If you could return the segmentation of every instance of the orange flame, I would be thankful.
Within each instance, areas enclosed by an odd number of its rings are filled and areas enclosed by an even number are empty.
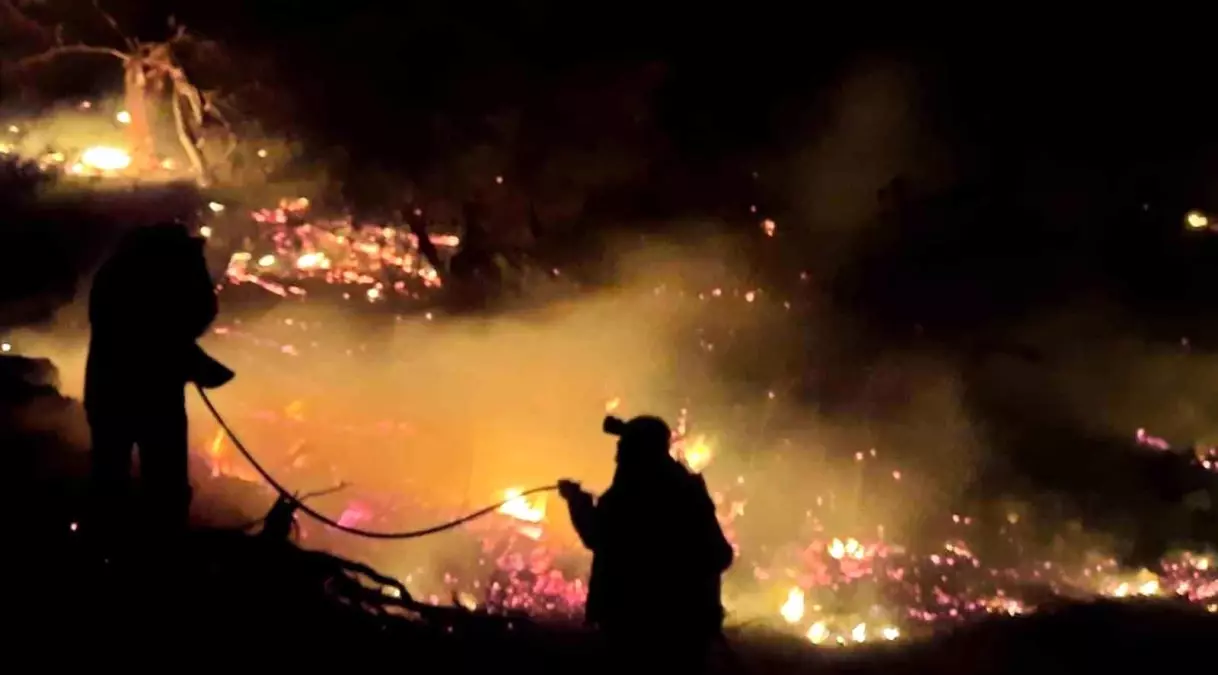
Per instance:
[[[518,488],[512,488],[505,491],[506,502],[500,507],[497,512],[528,523],[541,523],[545,517],[545,503],[544,496],[524,496],[522,490]]]

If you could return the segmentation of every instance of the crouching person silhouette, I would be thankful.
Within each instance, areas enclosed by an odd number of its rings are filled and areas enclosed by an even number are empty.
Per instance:
[[[586,611],[587,621],[605,634],[619,667],[657,666],[654,672],[697,672],[705,668],[709,648],[721,635],[724,614],[721,602],[721,576],[731,565],[734,553],[716,518],[714,505],[702,476],[690,472],[670,455],[671,432],[667,424],[655,417],[638,417],[627,422],[611,417],[605,420],[605,432],[618,436],[616,468],[611,486],[597,500],[573,481],[560,481],[560,493],[567,502],[572,522],[584,545],[594,553]]]
[[[92,483],[95,530],[104,539],[117,535],[133,504],[131,475],[133,446],[140,450],[142,513],[155,534],[174,536],[186,528],[191,494],[187,467],[188,449],[185,387],[190,381],[211,389],[231,381],[234,373],[210,357],[196,343],[218,314],[217,300],[204,255],[204,239],[192,236],[182,224],[168,223],[137,229],[129,233],[95,275],[89,299],[90,340],[86,368],[84,403],[92,439]]]

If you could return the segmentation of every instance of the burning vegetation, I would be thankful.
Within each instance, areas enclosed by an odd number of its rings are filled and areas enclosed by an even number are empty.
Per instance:
[[[229,208],[217,203],[208,208],[212,242],[236,242],[220,287],[222,302],[251,287],[282,304],[269,316],[242,318],[239,305],[211,336],[217,352],[233,362],[250,388],[229,404],[254,450],[271,454],[275,471],[287,484],[302,485],[360,477],[344,494],[326,498],[323,506],[345,525],[379,529],[449,517],[478,502],[508,499],[495,517],[472,524],[426,555],[398,550],[393,543],[364,544],[304,519],[299,534],[306,545],[351,552],[401,581],[422,602],[509,615],[523,613],[540,620],[578,618],[586,595],[587,557],[571,538],[565,514],[540,496],[520,497],[521,488],[485,489],[482,474],[542,479],[557,468],[544,460],[572,447],[564,432],[530,440],[520,429],[537,429],[542,422],[517,426],[506,446],[546,445],[537,457],[514,456],[491,462],[471,454],[463,504],[451,499],[457,452],[446,460],[383,462],[393,447],[430,448],[460,438],[442,427],[466,414],[469,424],[491,406],[506,406],[512,415],[543,398],[563,397],[563,387],[595,385],[567,396],[589,404],[581,420],[640,400],[595,372],[569,380],[547,373],[546,358],[530,354],[524,344],[538,341],[559,354],[584,347],[587,333],[564,326],[526,331],[500,346],[520,367],[469,375],[430,394],[493,381],[496,392],[507,379],[522,403],[474,397],[464,412],[446,409],[430,422],[420,417],[437,408],[415,394],[405,394],[406,407],[385,404],[396,384],[427,387],[431,375],[418,365],[423,343],[454,351],[453,359],[466,360],[455,335],[470,328],[427,308],[428,297],[444,290],[409,229],[312,218],[307,200],[297,199],[247,213],[242,231],[231,226]],[[1212,553],[1174,550],[1153,569],[1130,569],[1081,529],[1058,532],[1050,550],[1038,541],[1056,519],[1039,522],[1023,508],[931,511],[933,502],[916,505],[922,524],[918,531],[874,517],[868,501],[883,494],[918,500],[919,491],[905,486],[935,482],[881,447],[840,452],[822,446],[820,462],[783,464],[783,458],[808,453],[788,438],[766,438],[767,450],[738,453],[730,440],[718,441],[713,413],[700,417],[697,394],[681,392],[676,415],[673,455],[707,478],[738,559],[727,581],[725,602],[735,622],[758,622],[803,636],[812,644],[844,646],[911,638],[984,615],[1023,615],[1058,597],[1170,598],[1218,611],[1218,573]],[[790,303],[754,289],[727,290],[721,285],[700,289],[648,286],[613,311],[652,312],[640,325],[676,317],[733,316],[730,326],[749,319],[744,307],[786,313]],[[196,415],[197,454],[217,491],[239,484],[265,491],[219,430]],[[343,338],[331,328],[352,301],[375,309],[392,296],[403,302],[375,312],[390,320],[376,331],[404,330],[387,349],[370,353],[369,335],[355,327]],[[730,333],[688,327],[678,332],[708,358]],[[1198,447],[1190,459],[1196,470],[1218,475],[1218,448]],[[1171,452],[1170,444],[1139,429],[1129,440],[1149,454]],[[782,475],[796,470],[818,478],[791,492]],[[784,531],[775,533],[773,491],[782,489]],[[435,235],[431,243],[444,252],[460,247],[457,235]],[[778,395],[774,386],[760,393],[752,409],[772,407]],[[20,352],[39,350],[19,334],[5,343]],[[592,472],[603,471],[607,458],[578,462]],[[479,444],[496,435],[482,430],[471,439]],[[448,333],[424,338],[428,324]],[[377,363],[384,372],[373,374],[360,361]],[[258,390],[265,386],[287,387],[277,395]],[[451,487],[420,492],[435,480]],[[599,326],[605,315],[578,320]],[[555,343],[551,330],[569,334]],[[571,400],[554,408],[571,411]]]
[[[588,559],[571,536],[564,512],[541,495],[522,496],[523,486],[569,468],[604,474],[610,459],[597,438],[579,430],[605,411],[656,409],[676,419],[673,455],[693,471],[705,474],[737,558],[725,588],[730,621],[757,622],[829,647],[912,639],[985,615],[1023,615],[1062,598],[1165,598],[1218,611],[1218,556],[1201,545],[1172,551],[1144,569],[1123,565],[1114,544],[1029,507],[924,497],[941,478],[865,434],[820,429],[789,434],[767,427],[790,383],[763,382],[725,404],[720,391],[701,392],[714,360],[751,328],[762,332],[793,310],[792,294],[725,276],[648,278],[609,298],[577,299],[527,325],[486,326],[445,314],[440,296],[467,235],[416,210],[378,222],[334,208],[328,215],[305,197],[290,195],[265,205],[209,199],[199,214],[199,231],[224,263],[218,290],[228,314],[209,338],[236,367],[246,388],[232,401],[237,426],[289,485],[352,480],[354,487],[321,501],[343,525],[377,529],[453,516],[484,500],[507,499],[496,514],[448,536],[434,548],[404,552],[391,543],[357,542],[305,519],[299,525],[301,542],[366,560],[387,574],[377,584],[386,597],[399,598],[408,590],[428,605],[547,620],[573,620],[582,614]],[[126,87],[121,106],[82,101],[73,112],[105,120],[114,136],[59,147],[25,120],[7,122],[0,152],[66,179],[101,183],[211,180],[200,143],[205,116],[219,112],[187,79],[171,47],[190,36],[180,28],[167,43],[126,42],[123,50],[60,43],[39,60],[77,52],[118,60]],[[212,422],[195,415],[194,438],[203,491],[268,493]],[[181,151],[160,155],[152,138],[146,99],[157,85],[168,89]],[[1197,472],[1218,476],[1218,448],[1202,444],[1177,456]],[[1176,452],[1170,443],[1133,428],[1128,443],[1147,455]],[[19,333],[4,337],[3,352],[42,352],[39,337]],[[637,356],[640,363],[571,373],[590,352],[606,363]],[[1194,209],[1183,216],[1185,230],[1218,233],[1212,218]],[[780,238],[778,223],[753,209],[757,238]],[[677,360],[693,363],[675,394],[671,385]],[[55,357],[68,368],[81,361],[78,345]],[[259,312],[246,308],[252,290],[265,303]],[[755,438],[722,432],[732,425],[748,429]],[[469,335],[503,328],[482,343]],[[606,456],[571,460],[574,453]]]
[[[1172,598],[1218,611],[1218,567],[1211,553],[1174,550],[1154,569],[1127,569],[1080,531],[1057,535],[1058,560],[1036,542],[1044,527],[1013,511],[980,515],[947,511],[923,514],[938,543],[864,517],[868,495],[896,491],[913,480],[935,481],[874,447],[848,452],[853,468],[843,472],[822,448],[823,464],[799,470],[834,476],[837,482],[818,480],[782,501],[796,516],[780,536],[750,504],[766,500],[780,465],[762,465],[713,440],[714,420],[698,424],[697,396],[681,394],[673,453],[692,470],[705,473],[738,558],[725,589],[729,616],[800,634],[813,644],[843,646],[916,637],[983,615],[1028,613],[1055,597]],[[410,359],[410,341],[370,358],[367,338],[335,340],[329,325],[343,317],[327,308],[357,302],[393,319],[375,330],[447,321],[433,301],[444,289],[441,274],[421,250],[418,236],[407,224],[385,225],[315,215],[308,198],[290,198],[270,207],[245,211],[213,200],[202,212],[201,231],[226,258],[220,296],[242,304],[241,289],[252,288],[282,303],[273,318],[242,319],[240,308],[214,330],[217,350],[238,363],[244,379],[279,383],[285,367],[305,376],[299,395],[243,397],[239,428],[278,458],[278,470],[288,484],[346,479],[358,456],[310,449],[343,436],[342,446],[377,450],[418,444],[418,419],[360,409],[360,400],[338,403],[339,396],[369,396],[306,381],[348,369],[344,378],[386,391],[366,369],[339,365],[357,359]],[[355,552],[398,579],[425,603],[545,619],[577,619],[585,598],[587,557],[572,540],[562,511],[552,508],[544,496],[519,497],[520,487],[484,492],[467,484],[466,495],[508,499],[497,515],[449,538],[442,553],[401,557],[390,544],[362,545],[305,520],[299,535],[307,545]],[[325,502],[344,525],[374,528],[448,517],[461,510],[449,497],[402,494],[400,481],[384,481],[387,485]],[[629,302],[666,306],[660,316],[671,319],[674,305],[683,316],[734,316],[728,325],[749,320],[743,309],[763,306],[782,315],[792,304],[753,287],[732,289],[720,284],[697,289],[652,284]],[[220,430],[196,420],[198,456],[221,492],[236,482],[257,486],[257,475],[238,458]],[[130,158],[120,149],[96,145],[73,156],[56,152],[38,159],[40,167],[74,176],[117,178],[130,168]],[[587,416],[620,409],[632,396],[601,382],[601,407],[588,407]],[[717,338],[711,329],[695,328],[685,336],[708,358],[735,328]],[[459,234],[428,235],[442,262],[461,249]],[[1218,473],[1218,448],[1197,448],[1196,469]],[[1149,453],[1170,452],[1170,445],[1140,430],[1132,439]],[[38,351],[19,335],[5,340],[5,350]],[[766,455],[800,453],[787,439]],[[767,387],[756,406],[772,406],[776,387]],[[765,218],[757,236],[773,237],[777,226]],[[1193,212],[1185,223],[1194,230],[1202,217]],[[984,539],[986,553],[971,542]]]

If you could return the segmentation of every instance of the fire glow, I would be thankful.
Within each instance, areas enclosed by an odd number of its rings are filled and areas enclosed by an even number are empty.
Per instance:
[[[1018,541],[1023,524],[1013,512],[993,522],[963,514],[940,513],[932,517],[953,531],[952,537],[916,549],[893,537],[879,523],[857,528],[831,526],[839,494],[808,495],[808,503],[790,504],[800,521],[783,547],[744,548],[739,534],[766,527],[745,514],[765,484],[749,475],[724,472],[717,463],[739,451],[704,434],[690,434],[687,411],[680,411],[672,453],[692,471],[704,473],[714,493],[719,518],[740,556],[728,579],[725,600],[731,616],[742,617],[751,603],[776,627],[820,645],[852,645],[918,636],[936,628],[989,614],[1016,615],[1036,611],[1036,604],[1020,595],[1020,589],[1032,586],[1071,596],[1178,598],[1218,612],[1218,564],[1201,552],[1175,552],[1162,561],[1162,570],[1122,570],[1110,556],[1093,555],[1074,565],[1030,557],[1016,565],[993,563],[975,555],[969,543],[983,527]],[[390,299],[423,299],[442,285],[438,273],[420,253],[418,237],[399,224],[355,223],[345,218],[324,218],[314,213],[307,199],[297,198],[247,212],[258,233],[228,260],[223,287],[253,286],[281,298],[304,300],[323,293],[362,303],[383,303]],[[552,519],[567,517],[562,509],[549,509],[543,495],[524,496],[516,487],[485,498],[508,500],[490,519],[472,525],[461,534],[477,544],[476,569],[393,570],[431,602],[458,596],[462,605],[496,612],[523,611],[538,617],[578,618],[586,595],[587,554],[555,536]],[[231,344],[244,340],[253,358],[335,358],[315,343],[278,341],[266,335],[243,333],[239,326],[217,326],[216,337]],[[78,174],[110,175],[130,169],[131,157],[119,148],[99,146],[87,149],[77,161],[54,152],[45,161]],[[214,478],[256,483],[257,475],[238,458],[218,429],[200,448]],[[882,451],[855,454],[858,465],[878,466],[859,494],[876,494],[917,473],[909,467],[886,463]],[[736,303],[751,310],[778,301],[776,295],[753,288],[714,287],[697,294],[698,302]],[[361,499],[334,510],[345,523],[377,528],[385,513]],[[299,408],[258,412],[258,421],[274,420],[289,430],[319,422]],[[461,245],[456,234],[431,234],[430,241],[446,256]],[[1140,430],[1136,440],[1152,452],[1167,451],[1170,445]],[[1210,229],[1212,220],[1199,211],[1184,216],[1189,230]],[[1218,472],[1218,449],[1198,450],[1199,465]],[[238,207],[211,201],[205,209],[216,217],[240,214]],[[314,523],[302,522],[303,535],[314,542],[328,534]],[[286,443],[291,470],[306,462],[297,445]],[[379,433],[405,424],[399,420],[380,420],[364,425]],[[761,237],[781,236],[773,220],[763,219]],[[419,509],[418,519],[442,519],[450,513]],[[369,430],[344,421],[343,434],[360,434]],[[215,223],[199,231],[224,236],[223,225]],[[605,410],[618,411],[623,399],[614,396]],[[746,585],[747,593],[730,589]]]
[[[125,151],[119,148],[103,146],[95,146],[87,149],[81,155],[80,162],[85,168],[103,172],[115,172],[127,169],[131,164],[132,160],[130,155]]]
[[[748,504],[765,486],[747,475],[725,475],[715,462],[726,453],[705,434],[690,433],[689,410],[677,414],[672,455],[693,471],[704,473],[713,492],[720,521],[740,556],[725,584],[728,615],[753,617],[759,604],[773,626],[825,646],[846,646],[920,637],[939,628],[986,615],[1019,615],[1036,611],[1036,604],[1020,590],[1034,587],[1067,597],[1176,598],[1209,607],[1218,605],[1218,572],[1208,554],[1178,551],[1165,558],[1160,571],[1122,569],[1111,556],[1095,554],[1073,564],[1031,557],[1016,564],[990,562],[975,554],[970,539],[982,532],[1000,532],[1016,546],[1030,526],[1015,512],[990,521],[964,513],[943,513],[937,517],[953,534],[937,544],[915,548],[895,539],[880,523],[843,532],[829,525],[843,500],[836,493],[807,495],[812,504],[791,504],[805,518],[786,546],[764,550],[743,550],[739,534],[766,524],[748,518]],[[586,594],[587,553],[555,535],[551,518],[566,518],[561,509],[549,513],[544,495],[523,496],[519,487],[485,497],[507,499],[493,519],[469,527],[468,534],[480,542],[479,565],[475,569],[415,571],[405,581],[436,602],[452,597],[491,612],[523,611],[538,617],[574,618],[580,615]],[[372,226],[358,233],[342,222],[322,224],[307,218],[309,208],[298,201],[286,200],[278,208],[255,212],[254,220],[264,229],[261,248],[236,254],[229,266],[228,285],[255,284],[279,296],[308,298],[307,284],[331,285],[340,291],[348,285],[411,297],[431,290],[415,240],[388,226]],[[887,462],[884,453],[873,449],[853,454],[853,463],[871,477],[858,491],[864,495],[916,479],[916,470]],[[223,327],[216,331],[227,340],[249,339],[260,348],[304,358],[306,349]],[[251,479],[224,448],[210,447],[207,454],[222,475]],[[765,297],[716,288],[698,297],[714,301],[765,302]],[[1140,429],[1132,440],[1152,452],[1166,452],[1168,444]],[[1218,449],[1198,454],[1199,466],[1218,472]],[[624,398],[614,396],[603,406],[608,412],[620,411]],[[460,243],[437,235],[437,248]],[[306,535],[320,536],[316,527],[306,523]],[[304,413],[296,409],[291,416],[298,424]],[[774,400],[774,392],[765,392],[763,401]],[[362,515],[368,508],[352,503]]]

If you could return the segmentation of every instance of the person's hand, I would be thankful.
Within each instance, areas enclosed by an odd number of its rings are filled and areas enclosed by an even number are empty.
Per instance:
[[[197,345],[193,345],[190,380],[205,389],[212,389],[220,387],[226,384],[234,378],[234,372],[210,356]]]
[[[579,482],[568,479],[562,479],[558,481],[558,490],[561,497],[568,501],[578,500],[583,498],[588,495],[582,488]]]

